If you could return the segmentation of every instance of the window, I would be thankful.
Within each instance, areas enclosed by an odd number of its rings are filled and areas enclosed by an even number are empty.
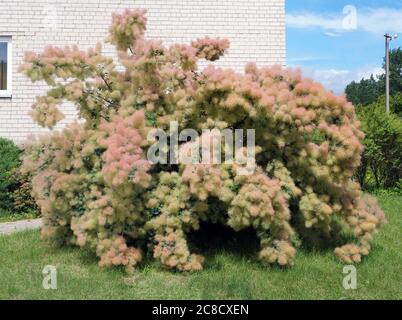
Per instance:
[[[11,50],[12,50],[11,45],[11,37],[0,37],[0,97],[11,97],[12,92],[11,88],[12,84],[12,66],[11,59],[12,55]]]

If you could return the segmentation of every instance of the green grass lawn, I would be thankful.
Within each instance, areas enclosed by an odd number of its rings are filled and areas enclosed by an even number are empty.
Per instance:
[[[0,299],[402,299],[402,241],[401,237],[402,225],[402,196],[390,196],[380,195],[379,200],[386,213],[389,222],[376,237],[371,254],[357,268],[358,290],[346,290],[342,287],[343,267],[332,254],[332,250],[324,251],[299,250],[295,267],[285,269],[264,267],[255,259],[254,248],[249,241],[228,242],[203,252],[206,257],[206,263],[203,271],[195,274],[182,274],[164,270],[151,260],[145,261],[135,273],[129,276],[121,269],[102,269],[97,266],[97,258],[90,252],[76,248],[53,249],[39,239],[39,231],[31,231],[0,237]],[[42,286],[42,270],[46,264],[57,266],[58,276],[58,288],[54,290],[45,290]]]

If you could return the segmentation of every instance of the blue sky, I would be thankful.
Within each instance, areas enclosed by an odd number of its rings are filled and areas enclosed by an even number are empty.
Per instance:
[[[287,28],[287,65],[293,67],[299,67],[303,70],[305,75],[312,77],[316,80],[321,82],[329,89],[338,94],[343,93],[344,87],[353,80],[359,80],[363,77],[368,78],[371,73],[378,74],[382,72],[381,66],[385,51],[384,46],[384,33],[399,34],[399,38],[391,42],[391,48],[402,46],[402,0],[286,0]]]

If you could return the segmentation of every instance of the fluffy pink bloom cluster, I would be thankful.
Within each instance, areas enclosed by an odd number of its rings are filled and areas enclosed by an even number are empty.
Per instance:
[[[107,137],[99,142],[106,150],[102,156],[104,163],[102,173],[107,184],[112,187],[117,187],[125,184],[127,180],[131,182],[145,187],[149,185],[151,177],[147,172],[150,168],[151,164],[148,160],[144,159],[143,151],[141,147],[147,144],[145,137],[141,136],[141,133],[145,134],[145,122],[144,111],[141,110],[128,117],[124,118],[116,115],[111,122],[104,122],[99,126],[99,130],[107,132]]]
[[[51,87],[46,95],[37,99],[31,115],[39,125],[52,127],[63,117],[57,106],[65,101],[74,102],[82,121],[27,144],[23,167],[33,175],[34,195],[43,216],[42,236],[56,245],[71,243],[92,249],[99,257],[101,266],[123,265],[131,272],[141,260],[142,252],[151,249],[155,258],[164,266],[183,271],[200,270],[203,263],[202,255],[191,253],[187,240],[188,233],[200,228],[200,221],[210,221],[227,225],[235,230],[254,228],[261,242],[259,257],[265,264],[291,265],[295,262],[297,246],[302,241],[320,242],[322,238],[335,239],[340,231],[347,228],[354,234],[355,240],[336,249],[334,254],[347,263],[358,262],[369,252],[371,240],[385,218],[375,200],[363,194],[359,185],[352,181],[353,172],[359,166],[363,135],[352,105],[343,97],[337,97],[312,80],[302,78],[299,71],[277,67],[258,68],[250,63],[243,74],[210,65],[201,72],[196,70],[198,59],[217,60],[228,48],[228,40],[204,38],[187,45],[175,44],[168,47],[157,41],[147,40],[144,36],[146,19],[144,11],[136,10],[113,15],[108,41],[116,46],[121,69],[102,54],[100,45],[86,53],[76,48],[48,48],[41,54],[28,53],[22,71],[34,81],[45,80]],[[248,176],[239,175],[240,164],[209,164],[153,165],[145,159],[151,143],[145,138],[152,128],[168,129],[170,121],[177,121],[180,129],[193,128],[201,134],[203,129],[255,129],[256,141],[255,172]],[[181,142],[180,150],[186,153],[192,148],[190,144]],[[200,139],[210,139],[207,134]]]
[[[44,97],[39,97],[35,103],[32,108],[33,110],[29,113],[35,122],[44,127],[53,128],[58,122],[64,118],[64,116],[57,107],[60,102],[59,100],[55,98],[50,96]]]
[[[114,13],[112,17],[112,24],[109,29],[110,36],[109,39],[110,42],[115,45],[118,50],[126,50],[132,48],[135,42],[139,38],[141,38],[146,28],[147,19],[145,15],[146,11],[144,10],[138,10],[134,11],[126,10],[123,14],[118,14]]]
[[[141,250],[133,247],[128,247],[125,240],[122,236],[119,236],[114,239],[107,239],[101,240],[97,246],[96,251],[97,255],[101,257],[99,265],[107,267],[120,265],[127,266],[127,272],[133,272],[135,267],[142,259],[142,255]]]
[[[192,47],[197,48],[197,57],[212,61],[218,60],[225,52],[229,47],[230,43],[227,39],[214,39],[207,37],[205,37],[192,42]]]

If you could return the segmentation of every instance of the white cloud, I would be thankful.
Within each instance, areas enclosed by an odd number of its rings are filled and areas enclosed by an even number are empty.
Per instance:
[[[338,31],[336,32],[343,31],[342,22],[344,17],[332,15],[322,16],[315,13],[303,12],[302,13],[294,14],[290,13],[286,15],[286,22],[289,27],[301,29],[306,28],[321,28],[327,30]]]
[[[342,34],[338,33],[336,33],[327,31],[323,33],[326,35],[332,37],[338,37]]]
[[[394,33],[402,33],[402,9],[378,8],[364,8],[360,9],[357,9],[357,30],[378,34],[383,34],[387,32]],[[318,28],[323,29],[331,36],[335,35],[338,33],[350,31],[352,29],[344,28],[344,23],[346,15],[341,12],[338,14],[327,14],[323,15],[312,12],[301,12],[297,13],[289,13],[286,17],[288,27],[301,29],[306,28]]]
[[[369,9],[364,12],[363,10],[362,14],[358,14],[358,25],[362,27],[363,30],[374,33],[379,33],[383,34],[387,32],[396,33],[402,33],[402,9],[396,10],[398,9]]]
[[[384,72],[382,68],[377,67],[373,66],[365,66],[365,67],[353,70],[339,70],[335,69],[321,70],[314,70],[310,68],[302,68],[303,73],[305,76],[313,78],[316,81],[321,83],[328,89],[339,95],[344,93],[344,89],[350,82],[355,81],[359,81],[363,78],[369,78],[372,74],[375,76],[382,74]]]

